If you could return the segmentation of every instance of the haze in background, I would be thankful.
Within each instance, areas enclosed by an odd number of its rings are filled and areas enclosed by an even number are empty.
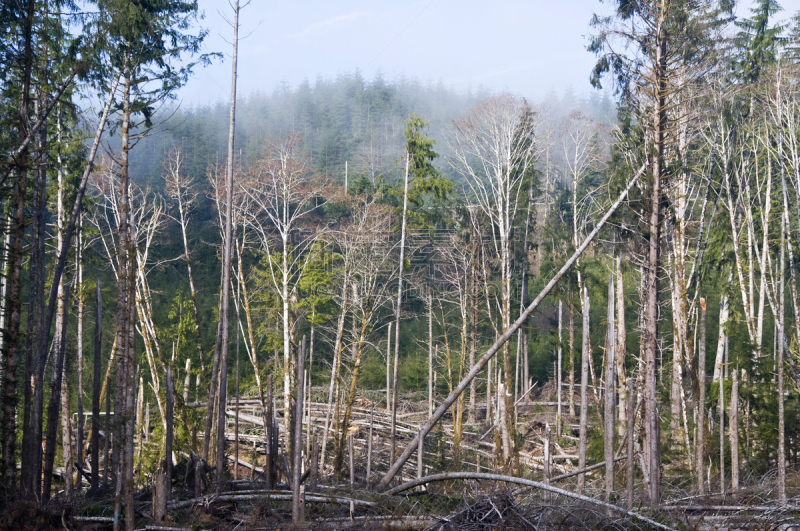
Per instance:
[[[254,0],[242,13],[241,35],[251,34],[240,43],[239,91],[243,97],[259,91],[270,92],[281,82],[296,86],[306,78],[313,83],[317,76],[334,77],[343,72],[359,71],[368,80],[379,72],[390,77],[404,76],[446,85],[459,90],[476,90],[482,86],[495,90],[507,89],[530,96],[540,96],[551,89],[561,93],[571,86],[582,92],[588,89],[588,76],[595,61],[585,49],[592,11],[607,8],[596,0],[506,0],[491,2],[467,0],[380,1],[376,0],[354,1],[307,0],[292,2]],[[199,71],[179,95],[185,104],[205,104],[228,99],[230,80],[229,57]],[[231,11],[227,0],[201,0],[200,5],[206,17],[202,24],[209,29],[206,51],[229,51],[230,28],[223,18]]]
[[[509,90],[535,99],[553,91],[560,94],[571,89],[582,95],[591,90],[588,79],[596,58],[585,50],[591,30],[589,24],[593,13],[604,14],[615,4],[610,0],[498,0],[492,2],[469,0],[343,0],[304,0],[292,2],[254,0],[242,12],[241,35],[250,35],[240,43],[239,94],[246,97],[256,92],[270,92],[281,83],[294,88],[305,79],[313,83],[317,77],[333,78],[342,73],[359,71],[364,78],[370,79],[380,72],[387,76],[414,78],[424,82],[443,83],[449,88],[459,90]],[[229,17],[231,12],[228,0],[199,0],[206,17],[201,23],[210,30],[205,50],[226,53],[225,60],[216,60],[212,66],[199,70],[179,95],[184,105],[203,105],[228,100],[230,82],[229,49],[230,27],[223,17]],[[783,0],[781,18],[787,18],[800,8],[800,0]],[[751,1],[741,2],[737,12],[740,17],[748,17]]]

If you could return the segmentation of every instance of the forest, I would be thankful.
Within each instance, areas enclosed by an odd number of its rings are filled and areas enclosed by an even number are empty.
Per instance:
[[[800,256],[800,13],[788,15],[775,0],[757,0],[748,11],[729,0],[616,0],[610,15],[585,21],[595,65],[585,86],[535,99],[482,86],[462,92],[442,83],[356,70],[244,95],[237,93],[239,29],[250,3],[230,0],[230,50],[206,51],[198,0],[0,0],[0,229],[0,385],[0,530],[466,529],[790,529],[800,517],[800,303],[795,256]],[[230,101],[187,107],[177,98],[190,77],[224,55],[231,68]]]

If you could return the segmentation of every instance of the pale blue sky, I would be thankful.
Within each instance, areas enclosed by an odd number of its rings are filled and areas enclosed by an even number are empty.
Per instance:
[[[241,15],[241,35],[250,35],[240,43],[239,78],[239,96],[246,96],[256,91],[271,92],[279,82],[286,81],[293,87],[306,78],[313,82],[317,76],[330,77],[359,69],[368,80],[380,71],[389,78],[402,75],[424,81],[442,82],[456,89],[476,88],[481,84],[495,90],[507,89],[535,99],[552,90],[561,93],[572,87],[579,95],[591,90],[587,80],[595,59],[585,48],[590,31],[589,20],[594,12],[605,13],[609,4],[594,0],[495,0],[490,2],[471,0],[307,0],[282,1],[253,0]],[[230,88],[229,40],[231,32],[220,13],[229,16],[231,11],[227,0],[199,0],[205,15],[202,25],[210,29],[205,51],[220,51],[226,54],[225,60],[198,71],[179,96],[184,105],[227,101]],[[800,0],[780,0],[785,16],[800,10]],[[737,11],[747,17],[750,0],[744,0]]]

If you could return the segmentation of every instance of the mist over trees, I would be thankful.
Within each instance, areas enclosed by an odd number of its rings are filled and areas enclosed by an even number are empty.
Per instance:
[[[616,1],[610,15],[589,20],[593,91],[571,90],[537,99],[483,88],[461,92],[437,83],[350,72],[236,98],[239,16],[249,4],[231,3],[231,101],[191,108],[175,99],[189,75],[217,56],[202,54],[196,2],[97,1],[85,6],[29,0],[2,4],[0,194],[2,238],[0,293],[2,529],[101,526],[132,530],[144,525],[213,525],[221,529],[325,518],[330,526],[353,521],[448,529],[481,521],[508,528],[544,525],[672,528],[708,521],[778,525],[794,518],[800,417],[800,305],[795,258],[800,250],[800,14],[781,26],[775,0],[760,0],[738,19],[730,1]],[[482,486],[474,480],[532,487],[525,493]],[[102,106],[95,115],[79,106],[88,94]]]

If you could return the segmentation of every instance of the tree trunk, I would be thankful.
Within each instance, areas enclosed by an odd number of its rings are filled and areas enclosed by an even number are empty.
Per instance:
[[[403,277],[405,254],[406,220],[408,199],[409,172],[410,160],[410,153],[406,153],[406,164],[404,182],[403,209],[401,222],[400,265],[398,273],[398,292],[396,304],[395,321],[394,369],[393,373],[392,396],[391,426],[390,441],[390,462],[394,462],[396,453],[396,423],[398,394],[399,362],[400,317],[402,301]]]
[[[559,299],[558,306],[558,340],[557,359],[556,382],[557,403],[556,428],[556,437],[560,439],[562,428],[562,347],[562,327],[563,305],[563,301]]]
[[[634,432],[635,422],[634,393],[634,385],[633,378],[629,377],[627,382],[629,399],[627,405],[628,409],[626,417],[627,445],[626,496],[628,510],[632,509],[634,502],[634,487],[635,465],[634,450],[635,452],[635,436]]]
[[[469,365],[471,369],[474,366],[476,359],[478,336],[478,297],[479,291],[477,283],[477,270],[475,266],[475,243],[473,243],[472,263],[470,265],[469,280],[470,278],[470,335],[469,358]],[[477,423],[476,407],[477,409],[477,382],[473,379],[470,384],[468,423],[473,424]]]
[[[739,384],[738,373],[738,369],[734,367],[732,371],[732,384],[730,408],[730,422],[729,431],[731,451],[731,492],[736,493],[739,487],[739,458],[738,417]]]
[[[614,279],[613,274],[609,278],[608,289],[607,336],[607,345],[605,375],[604,441],[605,469],[605,485],[606,501],[611,501],[614,489],[614,450],[615,416],[616,404],[614,371],[616,359],[615,351],[616,333],[614,325],[615,319],[615,308]]]
[[[705,471],[705,428],[706,366],[706,302],[704,298],[700,298],[700,336],[698,348],[698,384],[699,388],[697,429],[696,460],[698,494],[705,495],[705,483],[703,475]]]
[[[432,296],[430,292],[427,295],[428,317],[428,352],[429,356],[428,371],[428,412],[429,418],[433,413],[433,364],[434,360],[433,353],[433,319]]]
[[[725,471],[725,441],[724,432],[725,422],[724,391],[724,378],[720,378],[719,383],[718,413],[719,415],[719,435],[720,459],[719,464],[720,486],[720,492],[724,495],[726,494]]]
[[[630,398],[627,392],[626,359],[626,330],[624,300],[624,286],[621,257],[621,253],[616,256],[616,285],[615,289],[616,301],[616,331],[617,333],[615,351],[616,359],[616,369],[619,392],[618,419],[619,417],[619,435],[623,436],[625,427],[627,424],[627,400]]]
[[[84,413],[83,404],[83,321],[85,299],[83,289],[82,244],[83,245],[80,223],[79,221],[78,236],[78,240],[76,250],[76,261],[78,294],[77,337],[77,441],[76,450],[77,452],[76,461],[78,469],[77,480],[77,490],[81,491],[83,480],[82,472],[84,467],[83,450]]]
[[[173,381],[171,367],[168,367],[166,378],[167,387],[166,396],[166,432],[165,441],[164,480],[165,497],[167,500],[171,498],[171,492],[173,469],[173,403]]]
[[[777,363],[778,369],[778,444],[777,455],[778,461],[777,465],[778,471],[778,498],[782,505],[787,502],[786,481],[786,463],[785,436],[785,415],[784,350],[784,342],[779,340],[778,345]],[[779,300],[777,305],[779,314],[778,320],[779,336],[783,338],[785,331],[785,282],[785,234],[786,230],[785,217],[782,217],[782,224],[781,253],[779,266],[780,274]],[[791,351],[787,355],[792,356]]]
[[[387,328],[387,339],[386,362],[386,407],[387,413],[391,413],[391,331],[392,323],[390,322]]]
[[[95,330],[93,372],[92,415],[92,437],[91,456],[92,470],[91,491],[95,494],[98,490],[100,485],[99,480],[99,457],[100,447],[99,443],[100,417],[101,367],[102,345],[102,306],[101,283],[99,279],[96,280],[96,313]],[[109,436],[107,431],[105,434],[106,441]]]
[[[668,126],[666,106],[667,86],[667,40],[666,27],[659,22],[656,35],[654,70],[655,105],[653,111],[653,147],[655,152],[652,161],[652,178],[648,199],[648,246],[645,262],[647,273],[644,295],[645,301],[643,325],[643,337],[645,356],[645,379],[646,429],[649,446],[650,468],[649,500],[652,507],[657,507],[660,500],[660,420],[657,407],[656,361],[658,352],[658,310],[660,251],[661,175],[664,155],[665,135]],[[663,18],[663,13],[658,16]]]
[[[53,372],[50,385],[50,398],[48,409],[44,461],[44,474],[43,481],[42,502],[47,503],[50,499],[53,468],[56,450],[56,436],[59,412],[59,400],[63,379],[63,369],[65,361],[68,308],[69,287],[65,285],[62,297],[64,301],[61,309],[59,333],[59,340],[55,347],[55,356],[53,366]]]
[[[94,160],[97,152],[112,103],[115,97],[121,76],[120,72],[116,72],[98,125],[90,152],[88,156],[74,202],[61,247],[57,254],[58,259],[53,272],[47,310],[43,317],[45,323],[37,332],[35,340],[36,350],[34,363],[34,392],[30,423],[31,433],[29,439],[31,447],[23,456],[23,490],[38,494],[41,480],[41,434],[44,402],[43,385],[46,360],[48,356],[52,321],[58,294],[58,288],[64,270],[73,231],[82,207],[82,203],[89,177],[94,166]],[[13,275],[9,275],[9,288],[7,301],[11,301],[14,293]],[[13,308],[7,306],[6,314],[9,318],[9,330],[13,331]],[[9,272],[13,272],[13,246],[8,262]],[[39,246],[43,256],[44,243],[42,239]],[[28,461],[24,461],[27,454]],[[23,89],[24,95],[27,89]]]
[[[233,21],[233,44],[228,144],[226,166],[226,187],[225,240],[223,244],[223,271],[222,296],[220,317],[221,327],[219,379],[219,410],[217,443],[216,478],[218,489],[221,485],[225,464],[225,420],[227,396],[227,365],[229,342],[229,322],[230,276],[232,267],[233,245],[233,185],[235,126],[238,43],[239,19],[239,0],[234,0],[233,5],[234,14]]]
[[[583,470],[586,466],[586,460],[588,420],[588,388],[589,366],[589,357],[591,356],[590,341],[589,301],[588,292],[585,286],[582,289],[582,304],[583,314],[582,319],[583,325],[581,367],[581,393],[579,429],[579,463],[578,468]],[[585,484],[585,473],[578,475],[577,492],[582,494]]]
[[[304,384],[305,380],[304,376],[305,362],[306,340],[304,335],[303,337],[297,361],[297,372],[296,381],[297,383],[294,425],[295,428],[293,453],[292,478],[292,522],[302,521],[300,491],[301,487],[302,467],[302,435]]]
[[[568,340],[569,358],[569,411],[570,417],[574,418],[576,416],[574,394],[575,396],[575,382],[574,329],[574,307],[571,301],[568,306],[569,322]]]
[[[20,329],[22,310],[21,290],[22,259],[24,253],[26,225],[25,211],[27,188],[27,171],[28,151],[24,148],[18,158],[19,163],[16,167],[17,178],[11,210],[12,214],[11,226],[12,242],[10,249],[6,274],[9,286],[6,299],[5,312],[7,319],[7,326],[4,330],[4,345],[6,349],[4,353],[3,409],[2,458],[3,482],[9,491],[13,491],[16,480],[16,449],[17,429],[16,422],[17,396],[17,375],[20,347]],[[21,143],[28,135],[28,110],[30,98],[30,83],[33,60],[32,39],[32,25],[34,17],[34,2],[29,0],[25,7],[26,15],[22,25],[24,45],[22,52],[23,72],[20,90],[20,103],[18,113],[18,138]],[[41,443],[41,438],[35,439],[37,444]]]

